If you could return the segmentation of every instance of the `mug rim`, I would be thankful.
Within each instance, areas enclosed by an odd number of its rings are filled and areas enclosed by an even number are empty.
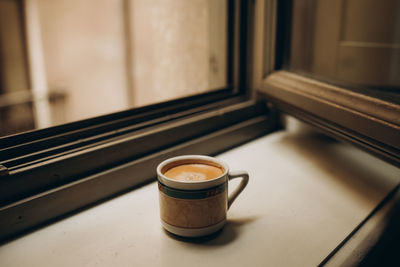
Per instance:
[[[223,183],[227,181],[226,177],[229,171],[228,165],[224,162],[220,160],[213,157],[202,155],[182,155],[180,156],[172,157],[161,162],[157,167],[157,173],[158,181],[167,186],[172,188],[186,190],[197,190],[204,189],[216,186]],[[175,180],[167,177],[162,173],[162,169],[167,165],[177,161],[183,161],[185,160],[198,160],[207,161],[215,163],[219,165],[224,169],[224,173],[219,176],[209,180],[201,181],[185,181]]]

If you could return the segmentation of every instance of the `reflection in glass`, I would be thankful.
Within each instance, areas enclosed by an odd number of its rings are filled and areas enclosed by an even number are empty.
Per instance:
[[[326,81],[341,84],[390,101],[399,103],[400,79],[400,2],[396,0],[354,0],[344,1],[328,0],[324,1],[308,0],[297,0],[292,2],[292,21],[289,70],[293,71],[308,74]]]
[[[36,128],[42,128],[123,110],[201,93],[227,87],[227,0],[169,0],[165,1],[153,0],[34,0],[24,1],[0,0],[0,136]]]

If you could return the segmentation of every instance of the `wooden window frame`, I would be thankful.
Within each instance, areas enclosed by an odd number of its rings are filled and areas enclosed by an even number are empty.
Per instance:
[[[270,59],[254,63],[253,83],[258,98],[271,103],[280,110],[313,125],[336,138],[353,144],[395,165],[400,166],[400,105],[352,91],[348,88],[342,87],[301,75],[285,70],[285,63],[283,59],[288,51],[287,47],[289,43],[288,34],[291,20],[286,19],[290,14],[290,1],[258,1],[258,16],[255,31],[263,32],[265,36],[255,38],[255,54],[260,58]],[[271,49],[271,45],[267,45],[273,40],[273,46],[277,49]],[[277,18],[269,14],[278,14]]]

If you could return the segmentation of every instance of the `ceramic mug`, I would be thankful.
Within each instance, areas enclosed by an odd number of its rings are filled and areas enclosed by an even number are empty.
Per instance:
[[[225,224],[227,215],[227,211],[235,199],[243,190],[247,184],[249,179],[249,174],[245,171],[240,171],[230,172],[227,164],[213,157],[197,155],[185,155],[171,158],[160,163],[157,168],[161,223],[166,230],[177,235],[187,237],[197,237],[211,234],[221,229]],[[167,177],[165,173],[172,168],[187,164],[203,164],[216,167],[221,170],[221,174],[208,180],[195,181],[191,180],[179,180]],[[228,181],[235,178],[242,178],[242,180],[235,190],[228,197]]]

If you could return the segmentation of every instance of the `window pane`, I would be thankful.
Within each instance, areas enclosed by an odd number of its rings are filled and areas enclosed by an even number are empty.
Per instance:
[[[27,68],[26,53],[24,43],[24,37],[21,19],[21,10],[17,1],[7,0],[9,1],[1,0],[0,3],[0,133],[3,135],[11,134],[20,131],[28,130],[34,127],[33,109],[31,104],[24,101],[18,101],[18,99],[24,100],[30,97],[29,88],[29,80]]]
[[[0,61],[0,92],[5,108],[0,107],[1,121],[0,136],[33,128],[42,128],[132,108],[211,91],[227,87],[227,0],[89,0],[36,0],[24,1],[24,8],[21,1],[0,0],[0,12],[8,14],[12,18],[0,17]],[[27,127],[8,126],[11,116],[9,110],[22,110],[14,107],[24,102],[24,112],[30,123]],[[7,101],[12,93],[25,90],[24,98],[13,95],[16,101]],[[13,47],[15,56],[10,59],[7,47]],[[9,31],[10,25],[18,31]],[[2,82],[12,79],[13,84]],[[3,126],[12,129],[7,131],[3,130]]]
[[[351,0],[345,1],[329,0],[325,1],[307,0],[292,1],[292,26],[288,68],[292,71],[308,74],[323,80],[345,86],[354,90],[400,104],[400,2],[396,0]]]

